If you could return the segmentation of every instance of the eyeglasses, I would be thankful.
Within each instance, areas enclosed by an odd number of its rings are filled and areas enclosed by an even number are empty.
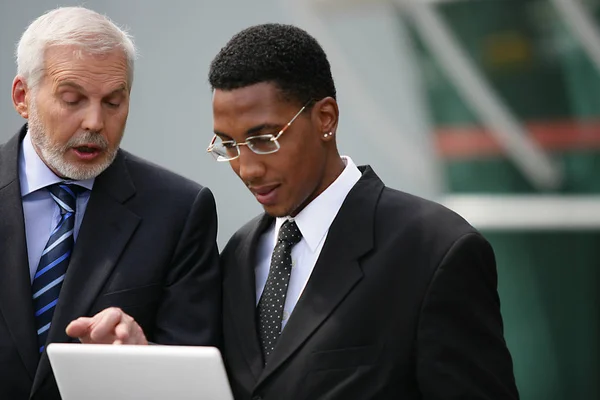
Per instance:
[[[215,159],[220,162],[232,161],[240,156],[240,150],[239,146],[246,145],[252,151],[257,154],[269,154],[277,152],[280,148],[278,140],[281,136],[300,115],[312,101],[312,100],[304,105],[300,110],[276,135],[270,134],[260,135],[248,137],[245,142],[238,143],[234,140],[217,141],[218,136],[214,135],[206,151],[212,154]]]

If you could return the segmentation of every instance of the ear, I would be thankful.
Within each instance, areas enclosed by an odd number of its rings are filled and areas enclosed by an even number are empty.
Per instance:
[[[28,100],[30,100],[31,92],[26,83],[24,79],[20,76],[16,76],[13,82],[12,87],[12,96],[13,104],[16,110],[23,118],[28,119],[29,117],[29,113]]]
[[[320,132],[321,140],[326,141],[330,141],[334,139],[334,135],[337,129],[339,114],[338,106],[336,100],[331,97],[327,97],[320,100],[314,104],[313,109],[315,120],[318,125],[318,132]]]

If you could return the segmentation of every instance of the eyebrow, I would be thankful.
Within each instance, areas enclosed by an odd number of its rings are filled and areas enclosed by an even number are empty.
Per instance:
[[[57,89],[65,86],[70,87],[79,91],[85,93],[86,91],[82,86],[74,82],[70,81],[64,81],[66,82],[61,82],[57,87]],[[121,92],[125,92],[127,89],[126,84],[123,83],[118,87],[105,96],[102,97],[106,98],[109,97]]]
[[[234,140],[231,137],[226,134],[215,130],[215,132],[214,130],[215,135],[219,136],[223,141],[223,139],[230,140]]]
[[[278,131],[281,130],[284,125],[276,124],[266,123],[264,124],[258,125],[249,129],[245,132],[247,137],[252,136],[261,131],[267,129],[273,129]],[[233,140],[230,136],[224,133],[223,133],[216,130],[213,132],[218,136],[222,138],[226,138],[229,140]]]

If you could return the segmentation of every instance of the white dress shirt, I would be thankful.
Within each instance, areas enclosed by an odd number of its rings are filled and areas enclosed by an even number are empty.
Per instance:
[[[32,282],[44,249],[52,231],[57,225],[61,219],[60,209],[47,190],[39,190],[53,184],[61,182],[74,183],[89,190],[78,196],[76,209],[74,236],[76,240],[90,194],[95,179],[79,181],[66,181],[53,173],[40,158],[32,144],[30,136],[28,132],[23,140],[20,150],[19,159],[19,175],[24,217],[30,276]]]
[[[256,303],[258,304],[268,277],[272,253],[275,247],[280,227],[287,219],[294,219],[302,235],[302,240],[292,248],[292,270],[288,287],[282,322],[282,331],[286,324],[309,279],[320,253],[331,225],[351,189],[361,177],[361,173],[352,160],[346,156],[341,156],[346,166],[340,175],[330,186],[311,202],[294,218],[286,217],[277,218],[275,222],[260,238],[257,251],[257,261],[255,271],[256,283]]]

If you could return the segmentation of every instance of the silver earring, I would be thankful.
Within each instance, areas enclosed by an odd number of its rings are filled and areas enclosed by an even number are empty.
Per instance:
[[[333,133],[331,132],[327,133],[326,132],[323,136],[326,138],[329,136],[333,136]]]

